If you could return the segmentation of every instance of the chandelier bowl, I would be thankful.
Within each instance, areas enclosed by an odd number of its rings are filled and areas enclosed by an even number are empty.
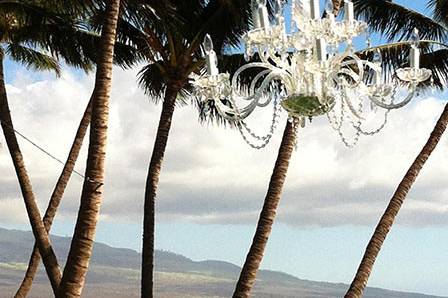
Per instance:
[[[323,115],[330,111],[334,107],[335,103],[334,98],[326,98],[325,103],[321,103],[318,97],[314,95],[300,94],[292,94],[282,101],[281,105],[289,114],[291,116],[299,118],[302,117],[313,117]]]

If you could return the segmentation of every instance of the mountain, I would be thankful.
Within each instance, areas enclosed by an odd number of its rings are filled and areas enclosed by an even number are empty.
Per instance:
[[[240,270],[236,265],[226,262],[212,260],[202,261],[194,261],[184,256],[165,251],[156,251],[155,280],[157,297],[163,298],[212,297],[230,297]],[[95,243],[91,266],[87,278],[87,284],[83,297],[100,298],[139,297],[139,281],[140,253],[130,249],[114,248],[101,243]],[[345,284],[318,282],[303,280],[282,272],[261,270],[254,291],[254,297],[266,298],[270,297],[331,298],[342,297],[347,288]],[[4,229],[0,228],[0,298],[12,297],[24,274],[34,239],[31,232]],[[438,298],[435,296],[393,291],[376,288],[367,288],[364,298]],[[35,298],[52,297],[50,287],[44,271],[41,269],[29,297]],[[51,236],[55,251],[62,263],[65,262],[71,239],[67,237]]]

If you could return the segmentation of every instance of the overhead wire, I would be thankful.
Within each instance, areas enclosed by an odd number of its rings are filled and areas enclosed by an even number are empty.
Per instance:
[[[64,162],[60,159],[56,157],[48,151],[41,146],[36,143],[22,133],[18,131],[13,127],[5,122],[0,120],[3,124],[11,129],[15,132],[15,134],[19,136],[26,141],[36,148],[55,161],[65,166],[65,162]],[[74,169],[73,168],[73,172],[85,180],[85,176],[79,172]]]

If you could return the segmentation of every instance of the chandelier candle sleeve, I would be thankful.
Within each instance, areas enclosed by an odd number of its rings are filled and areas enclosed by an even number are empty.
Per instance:
[[[260,3],[258,7],[258,11],[260,27],[264,28],[266,32],[267,31],[268,31],[270,27],[270,25],[267,8],[265,4]]]
[[[380,85],[382,80],[381,65],[382,67],[382,55],[380,51],[380,50],[377,49],[374,53],[372,62],[376,64],[378,68],[379,69],[375,70],[375,74],[373,78],[373,82],[371,82],[375,85]]]
[[[344,8],[345,20],[349,22],[352,22],[354,19],[354,6],[352,1],[346,0],[344,2]]]
[[[317,57],[318,61],[324,62],[327,58],[327,54],[326,47],[327,47],[326,42],[325,40],[321,38],[316,40],[316,47]]]
[[[420,50],[414,45],[411,46],[410,55],[410,67],[418,69],[420,65]]]
[[[414,28],[412,34],[411,33],[411,38],[412,44],[411,42],[410,57],[410,67],[416,69],[418,69],[420,65],[420,55],[419,44],[420,40],[419,31],[417,28]]]
[[[260,28],[260,21],[258,9],[258,5],[257,7],[258,2],[254,0],[252,0],[252,16],[253,28],[256,29]]]
[[[321,18],[320,13],[319,0],[310,0],[310,8],[311,18],[315,20],[317,20]],[[305,3],[307,2],[305,1],[304,1]]]

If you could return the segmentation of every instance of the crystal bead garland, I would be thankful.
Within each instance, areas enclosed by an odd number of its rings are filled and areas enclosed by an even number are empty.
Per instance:
[[[354,146],[362,135],[372,135],[378,133],[385,127],[391,110],[400,108],[409,103],[416,94],[418,84],[429,79],[432,75],[431,71],[420,67],[420,40],[417,28],[413,31],[410,44],[409,67],[396,69],[397,80],[386,82],[382,67],[382,56],[378,48],[371,47],[371,40],[367,32],[367,24],[354,18],[353,3],[349,0],[344,1],[344,20],[337,20],[332,13],[332,1],[328,0],[325,6],[327,16],[322,19],[318,0],[292,0],[291,23],[286,27],[280,0],[274,1],[275,19],[271,24],[265,0],[255,0],[252,4],[252,18],[253,28],[242,37],[245,48],[244,57],[247,63],[239,68],[231,77],[228,73],[220,73],[217,66],[217,56],[213,49],[212,39],[207,34],[203,45],[207,70],[205,74],[192,76],[194,95],[206,104],[211,102],[220,116],[227,120],[235,123],[245,141],[254,148],[264,148],[272,138],[281,112],[285,110],[296,127],[304,127],[306,119],[326,115],[331,127],[337,131],[343,143],[350,147]],[[272,121],[266,134],[258,136],[245,120],[258,108],[266,107],[273,104]],[[367,37],[367,48],[362,51],[371,59],[363,59],[354,52],[353,39],[362,35]],[[363,125],[370,114],[380,113],[384,113],[384,120],[377,126],[368,130]],[[242,78],[247,78],[249,73],[254,74],[249,84],[242,84]],[[349,138],[344,131],[345,126],[354,131]],[[253,62],[255,53],[259,61]],[[292,29],[290,33],[285,32],[287,27]],[[403,92],[408,92],[405,97],[400,96]],[[406,90],[400,87],[405,82]]]

